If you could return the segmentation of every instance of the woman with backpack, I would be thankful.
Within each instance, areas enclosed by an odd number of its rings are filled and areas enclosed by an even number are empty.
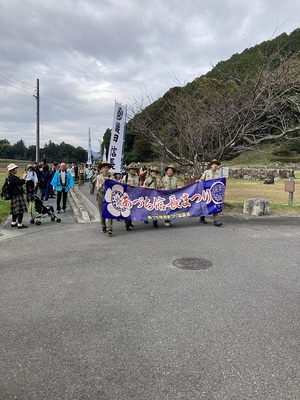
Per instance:
[[[11,194],[11,206],[10,213],[12,214],[12,218],[11,227],[16,227],[19,229],[28,228],[27,225],[22,224],[24,212],[28,212],[27,211],[26,203],[24,197],[24,190],[23,188],[27,174],[26,171],[23,174],[22,179],[16,176],[18,167],[16,164],[12,163],[7,166],[9,187]]]

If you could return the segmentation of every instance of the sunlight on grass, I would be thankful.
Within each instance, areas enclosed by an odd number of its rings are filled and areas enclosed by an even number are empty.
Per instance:
[[[288,193],[284,189],[286,180],[282,180],[278,181],[274,184],[269,185],[265,184],[261,181],[240,180],[234,179],[227,179],[227,184],[225,198],[225,202],[244,202],[247,198],[259,197],[264,199],[275,205],[288,205]],[[294,205],[300,205],[300,189],[297,183],[297,179],[295,179]]]

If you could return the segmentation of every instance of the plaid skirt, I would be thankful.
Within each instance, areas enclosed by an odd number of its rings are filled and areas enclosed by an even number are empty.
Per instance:
[[[14,195],[11,201],[11,204],[10,213],[15,215],[18,214],[22,214],[26,212],[27,212],[27,208],[23,193],[15,196]]]

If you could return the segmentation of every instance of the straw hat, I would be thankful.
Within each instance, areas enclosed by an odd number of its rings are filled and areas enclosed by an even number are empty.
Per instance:
[[[139,170],[140,169],[138,165],[135,163],[133,162],[128,165],[128,169],[132,169]]]
[[[154,166],[155,167],[150,167],[150,172],[153,171],[157,172],[158,174],[159,172],[159,171],[158,167]]]
[[[98,167],[101,168],[103,168],[105,166],[109,166],[107,167],[112,168],[112,164],[107,161],[104,161],[100,162],[100,163]]]
[[[9,164],[7,167],[7,171],[10,171],[15,169],[19,167],[15,164],[13,163]]]
[[[214,159],[210,162],[210,166],[214,164],[219,165],[217,166],[221,165],[221,162],[216,159]]]
[[[169,168],[173,169],[174,173],[176,172],[176,168],[174,164],[170,164],[166,166],[165,170],[166,172]]]

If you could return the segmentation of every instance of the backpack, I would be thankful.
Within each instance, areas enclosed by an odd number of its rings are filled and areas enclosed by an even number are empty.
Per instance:
[[[2,187],[1,198],[4,200],[10,200],[12,199],[12,195],[10,185],[8,179],[9,178],[6,178],[4,183]]]

